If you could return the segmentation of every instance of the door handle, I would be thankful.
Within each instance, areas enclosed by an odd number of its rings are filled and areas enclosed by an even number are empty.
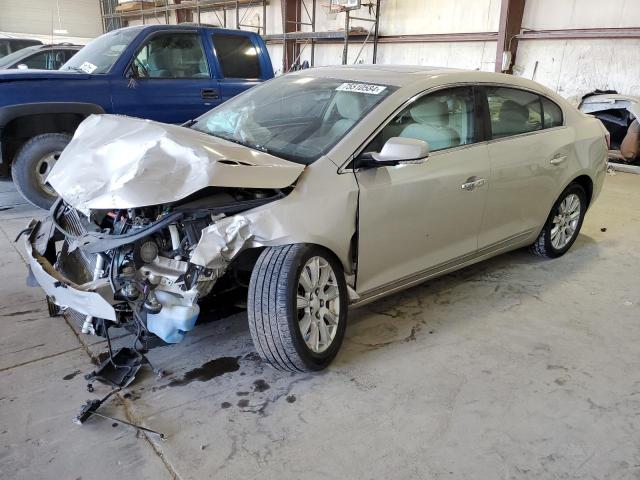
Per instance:
[[[474,176],[467,179],[467,181],[461,185],[461,189],[467,191],[472,191],[476,188],[482,187],[486,182],[487,181],[483,178],[479,178]]]
[[[220,99],[218,89],[210,88],[206,88],[208,89],[202,89],[201,92],[201,97],[204,99]]]
[[[558,165],[562,163],[567,160],[567,155],[564,155],[560,154],[555,156],[550,160],[550,164],[553,165]]]

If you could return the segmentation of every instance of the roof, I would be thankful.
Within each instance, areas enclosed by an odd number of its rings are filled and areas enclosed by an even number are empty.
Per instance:
[[[504,83],[540,89],[546,88],[530,80],[515,76],[499,73],[429,66],[409,65],[382,65],[378,64],[364,65],[357,65],[319,67],[310,69],[300,70],[291,74],[342,78],[346,80],[373,82],[401,87],[425,80],[429,78],[434,79],[438,77],[449,82],[478,82]]]
[[[33,45],[24,48],[11,53],[16,54],[21,53],[23,56],[31,54],[35,52],[52,49],[75,49],[79,50],[84,46],[66,43],[62,44],[35,45]]]
[[[186,22],[187,23],[175,24],[152,24],[129,26],[107,32],[107,34],[124,30],[134,30],[141,31],[145,30],[149,31],[164,30],[212,30],[236,34],[251,35],[259,36],[257,33],[245,30],[234,29],[219,27],[207,24],[201,24]]]
[[[32,42],[35,44],[42,44],[42,41],[37,39],[21,37],[0,37],[0,41],[20,41],[25,42],[23,41]]]

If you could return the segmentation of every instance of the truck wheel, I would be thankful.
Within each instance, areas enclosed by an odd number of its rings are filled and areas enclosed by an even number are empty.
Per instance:
[[[324,368],[333,360],[339,349],[345,334],[348,298],[345,279],[340,262],[326,250],[316,245],[306,244],[296,244],[264,249],[253,270],[249,287],[247,307],[250,330],[255,347],[263,360],[277,369],[298,372],[318,371]]]
[[[27,141],[18,151],[12,163],[11,171],[13,180],[17,190],[25,199],[34,205],[44,209],[49,209],[58,196],[51,186],[46,182],[46,178],[62,152],[71,139],[70,135],[62,133],[48,133],[35,136]]]

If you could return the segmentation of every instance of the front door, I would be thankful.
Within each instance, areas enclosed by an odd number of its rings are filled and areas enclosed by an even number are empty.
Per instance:
[[[477,251],[477,238],[483,215],[490,171],[487,144],[478,142],[481,138],[477,123],[476,104],[471,87],[457,87],[430,93],[414,101],[385,126],[364,151],[379,151],[386,140],[392,137],[408,137],[426,141],[430,147],[431,153],[424,163],[365,169],[356,172],[359,189],[359,232],[357,290],[360,295],[399,281],[406,281],[452,262],[463,261],[463,257]]]
[[[220,83],[214,78],[204,50],[200,32],[168,31],[154,32],[145,42],[130,65],[127,76],[112,82],[112,94],[115,113],[150,119],[167,123],[178,124],[197,117],[221,103]]]

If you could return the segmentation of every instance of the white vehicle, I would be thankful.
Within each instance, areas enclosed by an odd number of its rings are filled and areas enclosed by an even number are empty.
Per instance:
[[[248,286],[247,307],[251,334],[260,357],[278,369],[297,371],[319,370],[327,366],[340,348],[347,322],[347,309],[512,249],[528,246],[539,255],[555,258],[565,253],[575,241],[588,208],[596,199],[604,182],[607,153],[605,131],[599,121],[578,111],[555,93],[533,82],[508,75],[417,67],[364,66],[311,69],[289,74],[253,88],[183,127],[109,115],[89,117],[80,127],[47,179],[61,196],[45,222],[32,221],[25,241],[32,271],[52,303],[81,316],[86,331],[107,334],[109,326],[132,324],[169,342],[179,342],[195,324],[201,299],[234,286]]]

